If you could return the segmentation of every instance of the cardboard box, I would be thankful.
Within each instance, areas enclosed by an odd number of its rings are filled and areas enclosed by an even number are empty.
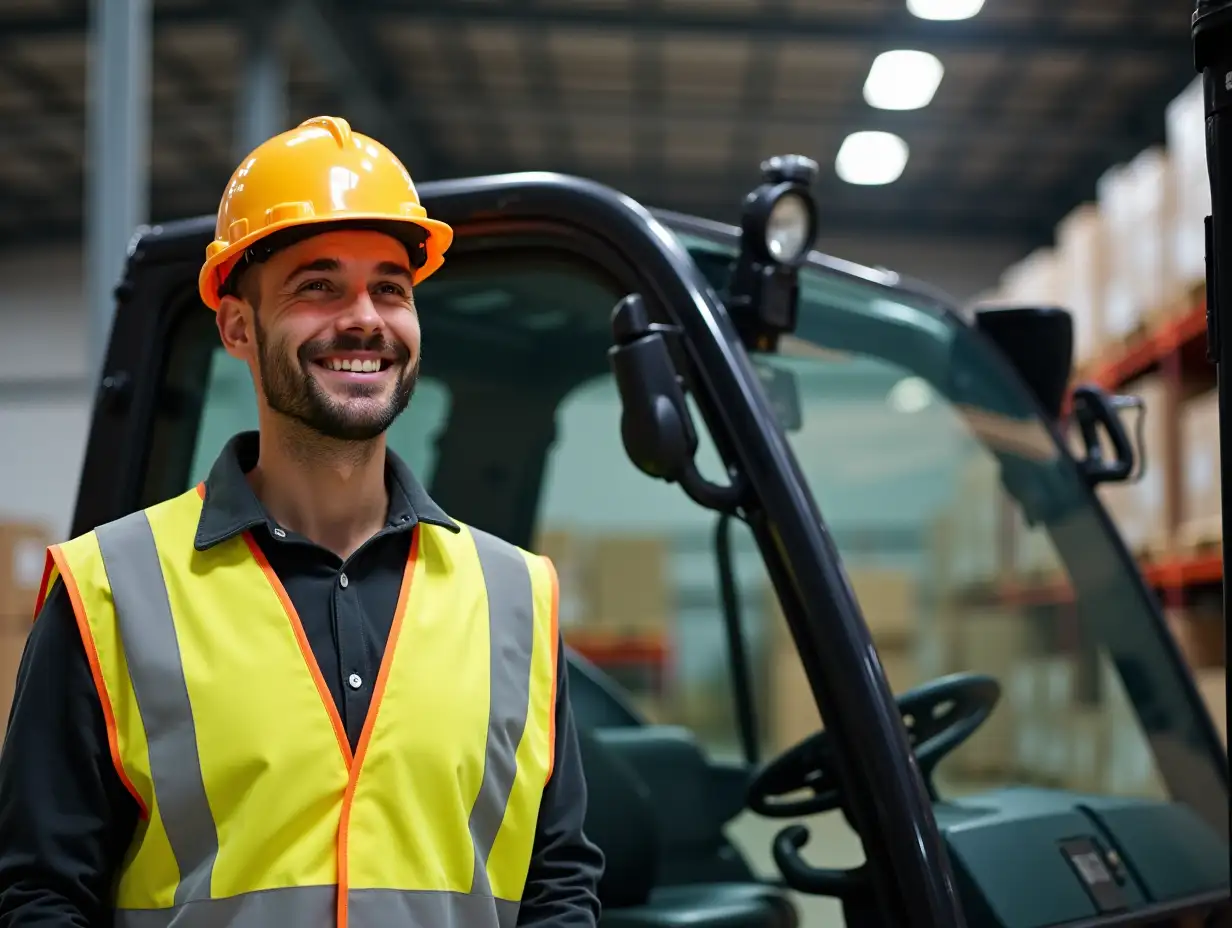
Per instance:
[[[1226,674],[1226,668],[1221,667],[1199,670],[1195,675],[1195,683],[1211,715],[1217,730],[1225,746],[1228,744],[1227,731],[1228,700]]]
[[[1003,688],[1001,700],[992,714],[955,757],[955,768],[973,779],[1006,777],[1018,769],[1018,743],[1023,734],[1023,726],[1027,725],[1027,738],[1031,737],[1030,723],[1036,718],[1037,705],[1030,662],[1024,660],[1031,652],[1030,629],[1025,619],[1013,610],[973,609],[963,614],[959,631],[960,652],[956,668],[987,674],[998,680]]]
[[[672,593],[668,575],[669,561],[668,542],[658,535],[591,535],[559,529],[541,531],[534,545],[536,552],[551,558],[557,571],[560,591],[560,623],[565,630],[581,628],[637,633],[665,630],[672,612]]]
[[[626,631],[663,630],[667,625],[672,609],[672,599],[668,579],[668,543],[660,536],[597,536],[594,541],[587,578],[590,600],[589,613],[596,625]]]
[[[793,646],[780,640],[771,657],[771,718],[770,731],[773,750],[780,751],[785,750],[823,727],[812,692],[797,653]]]
[[[1187,287],[1203,281],[1206,275],[1204,221],[1212,209],[1207,160],[1205,113],[1201,78],[1196,76],[1192,83],[1167,106],[1165,118],[1166,145],[1173,164],[1172,179],[1175,202],[1175,211],[1169,234],[1169,243],[1172,263],[1180,286]]]
[[[562,628],[567,629],[586,625],[589,621],[589,595],[586,589],[589,551],[586,541],[576,533],[560,530],[545,530],[540,533],[534,545],[534,551],[551,559],[557,573],[559,593],[559,620]]]
[[[810,735],[824,728],[811,689],[797,653],[789,642],[779,641],[772,656],[770,690],[771,709],[770,735],[775,750],[784,750]],[[878,656],[892,691],[897,697],[921,683],[915,654],[910,647],[878,648]]]
[[[1143,152],[1127,165],[1119,165],[1106,172],[1097,183],[1098,201],[1108,235],[1108,276],[1105,290],[1101,340],[1119,340],[1127,337],[1146,322],[1147,316],[1164,308],[1175,294],[1175,274],[1167,235],[1175,214],[1175,200],[1172,182],[1172,163],[1163,148],[1152,148]]]
[[[1218,399],[1217,392],[1212,390],[1187,400],[1181,404],[1179,419],[1180,500],[1177,539],[1186,545],[1218,540],[1222,534]]]
[[[997,460],[990,455],[981,454],[970,459],[964,466],[959,476],[950,510],[952,517],[952,534],[950,538],[949,567],[951,586],[958,588],[994,582],[999,576],[1003,567],[999,556],[1002,527],[1002,495]]]
[[[1175,422],[1175,411],[1172,405],[1172,396],[1161,374],[1150,374],[1136,380],[1122,392],[1142,397],[1145,403],[1145,420],[1142,433],[1145,450],[1145,470],[1140,480],[1130,483],[1101,485],[1097,492],[1133,553],[1171,546],[1175,516],[1172,503],[1175,480],[1175,447],[1170,440]],[[1136,442],[1137,416],[1144,414],[1141,410],[1130,409],[1122,417],[1127,431]]]
[[[846,572],[866,623],[877,647],[895,648],[914,644],[918,639],[920,588],[915,572],[894,568],[872,567],[849,567]],[[795,649],[774,588],[767,583],[763,590],[765,625],[779,646]]]
[[[1166,609],[1167,625],[1189,667],[1194,670],[1218,667],[1226,660],[1225,642],[1225,628],[1222,613],[1218,608],[1180,607]]]
[[[916,577],[913,572],[890,568],[853,567],[846,571],[871,634],[878,648],[913,642],[918,634],[918,604],[919,596]]]
[[[1095,204],[1087,203],[1073,210],[1057,227],[1057,277],[1058,303],[1072,312],[1074,332],[1074,359],[1077,366],[1087,363],[1101,350],[1102,314],[1104,308],[1105,288],[1109,277],[1107,232],[1102,215]]]
[[[23,613],[18,615],[0,615],[0,743],[2,743],[10,714],[16,678],[27,637],[30,624],[29,616]]]
[[[46,560],[46,549],[53,541],[50,533],[43,525],[21,522],[0,522],[0,615],[22,615],[31,620]]]
[[[1058,253],[1051,247],[1042,247],[1032,252],[1004,272],[1000,281],[998,302],[1023,306],[1060,305],[1061,296]]]

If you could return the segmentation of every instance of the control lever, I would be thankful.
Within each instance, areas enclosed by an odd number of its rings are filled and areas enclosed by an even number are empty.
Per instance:
[[[738,479],[725,486],[712,483],[699,474],[694,459],[699,440],[687,403],[683,382],[677,371],[666,339],[668,335],[679,337],[679,330],[672,326],[651,322],[640,294],[629,294],[617,304],[612,315],[613,344],[608,353],[622,403],[621,436],[627,454],[634,465],[650,476],[680,485],[688,496],[704,508],[724,512],[734,511],[743,495],[743,485]]]
[[[809,840],[810,834],[807,827],[799,824],[786,827],[777,834],[773,842],[773,856],[787,886],[803,893],[826,896],[844,900],[870,894],[872,887],[864,865],[857,868],[845,870],[815,867],[804,860],[799,852]]]
[[[1072,407],[1083,438],[1086,455],[1079,463],[1084,476],[1091,486],[1106,482],[1122,482],[1127,480],[1134,470],[1136,453],[1119,415],[1119,409],[1139,407],[1143,412],[1139,419],[1139,433],[1146,410],[1142,399],[1136,396],[1110,396],[1102,388],[1091,385],[1080,385],[1073,390]],[[1112,443],[1114,456],[1110,462],[1105,460],[1098,430],[1100,424],[1106,430]]]

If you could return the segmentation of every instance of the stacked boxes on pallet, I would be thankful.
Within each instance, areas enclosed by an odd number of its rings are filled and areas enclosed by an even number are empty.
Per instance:
[[[919,580],[914,572],[892,567],[862,566],[857,564],[848,569],[848,576],[867,622],[890,687],[897,695],[905,692],[932,675],[924,673],[920,649],[932,642],[931,636],[920,633],[921,612]],[[766,587],[762,625],[769,633],[769,738],[773,752],[782,751],[823,727],[811,690],[773,589]]]
[[[1097,378],[1108,390],[1140,396],[1146,404],[1141,433],[1145,469],[1134,483],[1101,486],[1098,493],[1132,551],[1145,562],[1218,552],[1221,524],[1218,407],[1213,369],[1194,371],[1193,356],[1164,363],[1155,369],[1139,364],[1128,383],[1106,375],[1108,360],[1138,349],[1154,333],[1200,323],[1201,297],[1205,283],[1204,219],[1211,210],[1201,81],[1196,79],[1166,110],[1166,147],[1148,149],[1127,163],[1110,167],[1096,185],[1093,201],[1078,206],[1057,225],[1053,246],[1034,250],[1002,275],[1000,286],[985,302],[1065,306],[1074,317],[1076,379]],[[1226,739],[1226,671],[1220,620],[1189,591],[1183,608],[1170,603],[1167,620]],[[1091,751],[1122,772],[1118,789],[1148,790],[1154,782],[1144,771],[1140,733],[1132,729],[1127,699],[1114,687],[1099,687],[1110,695],[1109,728],[1097,738],[1087,730]],[[1049,562],[1057,563],[1043,532],[1030,531],[1010,506],[1011,568],[1020,583],[1041,583]],[[1017,706],[1038,705],[1040,667],[1022,666],[1012,696]],[[1080,731],[1096,723],[1074,707],[1072,727]],[[1135,438],[1140,411],[1125,412],[1125,425]],[[1031,730],[1020,733],[1025,753],[1035,755]],[[1037,712],[1027,729],[1045,725]]]
[[[558,574],[559,620],[565,641],[599,664],[619,681],[638,708],[653,720],[660,721],[665,713],[674,609],[669,540],[660,535],[598,533],[572,530],[551,529],[540,532],[533,549],[551,558]]]

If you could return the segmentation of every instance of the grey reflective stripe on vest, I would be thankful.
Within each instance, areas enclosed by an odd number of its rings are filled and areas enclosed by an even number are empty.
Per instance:
[[[491,896],[486,868],[487,861],[504,817],[516,775],[516,752],[526,726],[529,698],[534,632],[534,604],[531,578],[525,559],[518,549],[484,532],[471,528],[484,578],[489,608],[491,682],[489,716],[484,776],[468,822],[475,847],[475,864],[472,893]]]
[[[151,774],[162,821],[181,875],[172,909],[121,911],[117,925],[132,928],[320,924],[332,923],[333,886],[263,891],[229,899],[210,899],[212,871],[218,851],[217,831],[204,786],[191,706],[167,590],[150,524],[142,511],[96,529],[135,697],[148,741]],[[355,926],[406,924],[435,928],[504,928],[515,924],[518,903],[493,898],[485,867],[504,817],[516,775],[516,752],[527,723],[534,630],[534,601],[529,569],[519,549],[480,531],[472,530],[488,594],[490,633],[490,701],[484,777],[468,823],[476,851],[471,894],[429,891],[351,890]]]
[[[171,609],[152,530],[145,513],[139,511],[95,530],[113,599],[118,625],[134,693],[148,741],[150,770],[162,822],[181,877],[174,896],[177,905],[210,898],[213,866],[219,848],[216,827],[205,792],[192,711]]]
[[[298,928],[324,928],[335,924],[336,887],[332,886],[310,886],[259,891],[229,898],[205,900],[170,909],[140,910],[120,910],[116,915],[115,928]],[[519,903],[470,894],[445,892],[377,890],[352,890],[348,895],[348,928],[515,928]]]

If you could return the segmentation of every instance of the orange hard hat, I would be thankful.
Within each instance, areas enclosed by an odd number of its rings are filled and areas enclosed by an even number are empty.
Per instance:
[[[244,159],[230,179],[219,204],[214,241],[207,246],[206,259],[199,276],[199,292],[205,305],[217,311],[225,282],[241,260],[257,261],[292,241],[339,226],[377,229],[396,237],[407,246],[415,285],[440,268],[454,235],[450,225],[428,218],[409,172],[392,152],[370,137],[354,132],[344,118],[324,116],[312,118],[264,143]]]

